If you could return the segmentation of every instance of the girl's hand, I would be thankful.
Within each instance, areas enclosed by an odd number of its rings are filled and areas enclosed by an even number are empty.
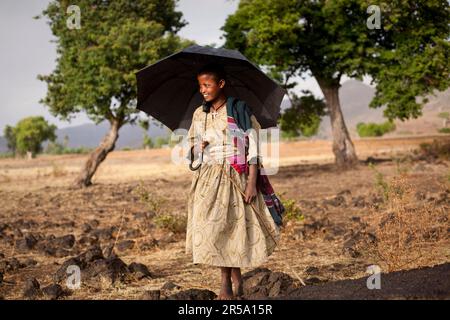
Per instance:
[[[245,190],[245,194],[244,201],[249,204],[250,203],[253,201],[257,194],[256,184],[252,183],[249,181],[246,186]]]
[[[208,145],[210,143],[207,141],[203,141],[201,142],[200,142],[196,145],[194,149],[194,153],[202,152]]]

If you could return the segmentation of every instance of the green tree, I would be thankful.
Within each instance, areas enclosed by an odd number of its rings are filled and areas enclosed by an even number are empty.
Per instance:
[[[306,95],[300,97],[294,93],[292,95],[291,106],[283,112],[280,122],[280,128],[286,137],[297,137],[301,135],[306,137],[310,137],[316,135],[321,122],[321,117],[326,114],[326,106],[322,99],[316,99],[310,92],[304,92]]]
[[[16,151],[16,136],[14,131],[14,127],[7,125],[6,125],[4,129],[4,137],[7,141],[7,148],[13,153],[17,152]]]
[[[80,29],[69,28],[67,22],[76,13],[67,13],[68,6],[73,3],[67,0],[51,1],[39,18],[46,17],[57,44],[57,66],[50,75],[40,75],[39,78],[47,83],[48,88],[47,95],[42,101],[49,109],[52,114],[68,121],[77,113],[83,112],[97,124],[105,120],[110,123],[110,130],[101,143],[90,155],[84,168],[74,182],[76,186],[89,186],[98,166],[114,148],[119,135],[119,129],[126,123],[135,124],[138,119],[138,111],[136,107],[136,85],[135,72],[144,67],[191,44],[191,41],[181,39],[175,34],[186,24],[181,13],[175,10],[176,0],[138,0],[134,1],[122,0],[80,0],[75,3],[80,9]]]
[[[143,141],[143,146],[144,148],[148,148],[150,149],[154,147],[154,144],[151,138],[148,134],[144,134]]]
[[[25,118],[18,122],[16,126],[13,130],[16,138],[16,149],[19,154],[22,155],[26,154],[28,151],[33,156],[42,151],[42,143],[47,140],[52,141],[52,142],[56,140],[55,130],[57,129],[55,125],[49,125],[47,121],[41,116],[37,116],[35,117],[29,117]]]
[[[338,94],[341,77],[345,75],[359,79],[369,74],[377,85],[375,96],[370,105],[372,107],[386,106],[385,114],[389,119],[398,118],[402,120],[419,116],[423,101],[416,102],[416,97],[431,93],[435,89],[443,90],[449,86],[448,49],[449,28],[448,24],[449,8],[447,1],[442,0],[420,1],[399,0],[378,2],[381,14],[381,28],[369,28],[367,19],[371,17],[367,12],[372,0],[320,0],[316,1],[290,0],[241,0],[236,12],[228,17],[223,28],[226,40],[225,47],[239,50],[259,64],[267,67],[270,74],[288,89],[294,88],[296,83],[291,79],[296,76],[312,75],[317,81],[323,93],[329,112],[333,136],[333,149],[336,164],[342,168],[351,166],[357,163],[357,157],[344,120]]]

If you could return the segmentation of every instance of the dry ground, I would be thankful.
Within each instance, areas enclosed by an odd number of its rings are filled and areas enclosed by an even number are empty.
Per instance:
[[[36,278],[42,287],[54,283],[53,276],[67,259],[86,251],[89,246],[97,243],[104,249],[113,244],[117,255],[128,265],[133,262],[145,264],[152,275],[139,280],[117,282],[113,285],[105,281],[82,284],[81,288],[70,292],[66,299],[139,299],[145,291],[160,289],[166,283],[171,281],[185,289],[193,288],[208,289],[218,293],[220,276],[216,268],[191,264],[191,258],[184,253],[184,234],[170,232],[155,225],[147,207],[135,190],[141,188],[166,201],[160,206],[163,212],[185,216],[187,195],[191,181],[191,174],[185,166],[175,166],[169,162],[171,149],[143,151],[120,151],[111,153],[94,178],[94,185],[85,189],[73,189],[70,184],[86,157],[79,155],[55,156],[41,156],[32,160],[0,159],[0,260],[3,264],[3,282],[0,277],[0,297],[7,299],[22,299],[26,278]],[[445,160],[429,161],[424,160],[400,161],[422,142],[431,142],[434,137],[356,140],[355,145],[361,163],[354,169],[343,172],[336,170],[332,163],[331,143],[327,141],[301,141],[282,144],[280,150],[280,168],[278,174],[270,177],[276,191],[285,199],[294,200],[303,215],[303,220],[287,222],[279,247],[263,267],[290,275],[298,287],[311,286],[367,277],[366,268],[376,262],[348,247],[348,241],[361,227],[365,218],[379,200],[375,171],[364,160],[373,157],[375,168],[386,180],[407,171],[407,180],[429,201],[449,191],[450,162]],[[446,242],[435,247],[433,253],[419,263],[411,262],[404,269],[411,269],[450,263],[450,248]],[[52,247],[52,239],[72,234],[76,241],[64,248]],[[24,239],[31,234],[43,244],[29,246]],[[448,201],[438,207],[448,209]]]

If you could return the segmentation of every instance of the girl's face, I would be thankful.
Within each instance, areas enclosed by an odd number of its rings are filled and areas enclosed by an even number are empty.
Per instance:
[[[199,90],[203,97],[207,102],[212,101],[213,101],[218,97],[219,97],[225,84],[225,82],[223,79],[218,82],[216,82],[214,75],[210,74],[202,74],[198,76],[197,77],[199,85]]]

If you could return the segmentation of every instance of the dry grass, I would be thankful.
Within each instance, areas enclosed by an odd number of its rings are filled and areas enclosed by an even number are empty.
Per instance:
[[[368,226],[367,236],[359,245],[363,252],[384,270],[389,271],[408,269],[432,262],[434,257],[445,254],[442,250],[449,248],[450,240],[448,232],[450,213],[450,208],[445,201],[450,189],[445,184],[441,184],[442,189],[441,198],[437,199],[429,198],[417,191],[416,187],[409,181],[408,174],[403,172],[393,177],[390,182],[385,182],[378,172],[377,179],[377,184],[380,188],[384,198],[384,203],[379,207],[372,207],[365,219]]]
[[[141,181],[139,185],[136,187],[135,192],[139,197],[141,202],[146,206],[153,216],[152,221],[157,227],[165,229],[171,231],[175,233],[181,233],[185,232],[187,225],[187,217],[184,215],[177,215],[167,211],[167,205],[167,199],[156,194],[152,189],[147,186]]]

